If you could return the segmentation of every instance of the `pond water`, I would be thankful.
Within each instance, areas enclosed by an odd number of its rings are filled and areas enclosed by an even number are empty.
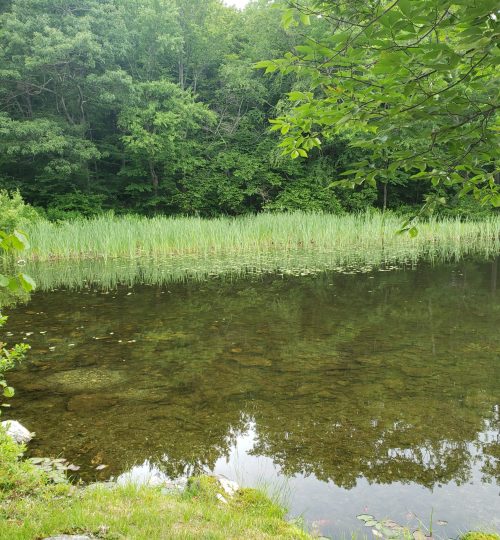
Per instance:
[[[131,470],[141,475],[148,467],[173,477],[201,470],[214,470],[246,485],[268,486],[287,498],[292,515],[303,515],[312,529],[337,536],[362,528],[355,515],[365,513],[407,524],[429,526],[432,518],[434,536],[446,539],[472,527],[500,529],[500,287],[496,287],[498,263],[470,261],[387,271],[372,270],[358,275],[322,271],[314,275],[262,275],[251,277],[211,278],[158,285],[119,286],[109,289],[96,286],[36,292],[29,303],[10,311],[6,330],[12,342],[25,340],[33,346],[28,360],[8,376],[16,391],[9,414],[38,434],[29,447],[32,456],[63,456],[81,468],[76,474],[88,482],[118,476]]]

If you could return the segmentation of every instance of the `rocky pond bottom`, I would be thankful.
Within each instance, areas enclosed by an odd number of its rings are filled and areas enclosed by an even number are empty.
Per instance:
[[[430,528],[435,538],[451,538],[468,529],[486,528],[500,530],[500,298],[495,263],[465,262],[432,267],[422,264],[415,269],[347,275],[327,272],[306,276],[265,275],[249,279],[209,279],[154,287],[142,285],[105,290],[95,286],[35,293],[29,303],[9,312],[8,340],[29,342],[33,347],[28,360],[8,376],[17,392],[8,415],[38,434],[30,444],[30,457],[64,457],[72,463],[75,477],[90,481],[136,476],[177,477],[210,470],[246,485],[265,486],[289,502],[292,515],[303,515],[311,528],[325,535],[368,531],[356,516],[362,514]]]

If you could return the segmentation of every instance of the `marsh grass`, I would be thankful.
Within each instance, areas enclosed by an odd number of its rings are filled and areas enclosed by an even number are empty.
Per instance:
[[[239,218],[221,218],[210,220],[195,218],[151,218],[102,216],[94,219],[70,221],[59,224],[42,221],[31,224],[27,231],[32,244],[24,271],[35,278],[39,289],[46,290],[60,287],[81,288],[95,285],[110,289],[118,285],[152,284],[160,285],[187,280],[207,280],[215,276],[227,278],[268,274],[307,275],[330,271],[352,273],[414,265],[423,260],[435,263],[458,260],[471,256],[489,258],[500,254],[500,215],[481,222],[455,220],[429,221],[420,225],[418,237],[396,234],[402,222],[398,216],[377,213],[340,216],[320,214],[264,214]]]
[[[456,219],[432,220],[419,224],[419,233],[415,238],[397,234],[402,218],[391,214],[375,213],[344,215],[292,213],[288,214],[260,214],[236,218],[222,217],[210,220],[194,217],[159,217],[147,218],[135,216],[116,217],[112,215],[105,215],[90,219],[82,219],[58,223],[39,221],[31,223],[26,230],[33,247],[28,258],[40,261],[60,260],[131,259],[153,258],[162,259],[182,255],[195,255],[199,256],[251,254],[255,256],[265,253],[301,250],[353,255],[361,259],[372,258],[376,252],[385,257],[401,256],[405,257],[438,256],[444,258],[459,257],[472,253],[480,253],[487,256],[500,251],[500,215],[479,222]]]

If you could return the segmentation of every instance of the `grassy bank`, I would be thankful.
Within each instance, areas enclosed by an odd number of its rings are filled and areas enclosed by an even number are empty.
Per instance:
[[[109,487],[76,488],[68,484],[49,484],[44,474],[30,463],[19,459],[21,449],[0,430],[0,540],[32,540],[60,534],[92,534],[99,538],[114,540],[125,539],[129,540],[182,539],[202,539],[262,539],[273,538],[292,539],[311,538],[306,533],[284,520],[285,510],[258,490],[242,489],[225,505],[216,498],[219,490],[213,478],[203,477],[193,480],[185,492],[177,494],[163,494],[160,488],[127,486],[110,489]]]
[[[165,258],[174,255],[197,255],[258,253],[300,249],[356,254],[362,257],[373,257],[374,253],[384,252],[389,256],[418,257],[430,254],[446,257],[458,257],[472,253],[489,254],[500,251],[500,215],[480,222],[462,221],[458,219],[432,220],[419,224],[419,233],[415,238],[395,233],[401,227],[401,217],[376,213],[339,216],[335,215],[294,213],[290,214],[264,214],[235,218],[220,218],[209,220],[192,217],[179,218],[157,217],[148,219],[135,216],[116,217],[107,215],[92,219],[53,223],[43,220],[32,223],[25,229],[33,246],[29,258],[40,261],[122,258],[133,259],[146,257]]]

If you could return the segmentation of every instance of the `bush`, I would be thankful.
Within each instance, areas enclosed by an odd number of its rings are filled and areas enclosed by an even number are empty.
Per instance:
[[[103,212],[103,205],[106,197],[104,195],[86,194],[79,191],[55,196],[52,202],[48,207],[46,211],[47,218],[52,221],[59,221],[84,217],[95,217]]]
[[[17,191],[10,193],[6,190],[0,190],[0,230],[9,233],[13,232],[16,229],[22,229],[28,223],[39,219],[40,217],[36,210],[30,205],[25,203],[20,193]]]
[[[311,184],[308,179],[300,179],[289,183],[285,187],[276,197],[273,201],[268,202],[264,207],[265,210],[272,211],[286,211],[325,212],[333,214],[340,214],[344,213],[341,203],[332,189],[326,188],[319,183]]]
[[[447,199],[447,203],[441,207],[439,207],[437,213],[439,217],[450,217],[452,218],[459,217],[478,220],[488,218],[497,211],[488,204],[482,204],[471,196],[460,197],[457,195]]]

